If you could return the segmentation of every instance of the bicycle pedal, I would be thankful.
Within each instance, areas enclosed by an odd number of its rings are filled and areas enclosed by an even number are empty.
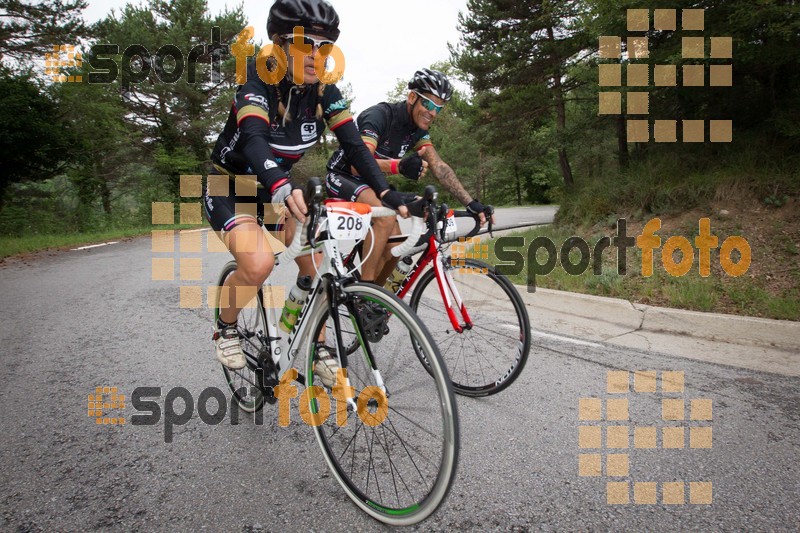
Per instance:
[[[363,302],[357,309],[357,317],[367,340],[372,343],[376,343],[381,341],[383,337],[389,333],[388,320],[388,313],[383,309]]]

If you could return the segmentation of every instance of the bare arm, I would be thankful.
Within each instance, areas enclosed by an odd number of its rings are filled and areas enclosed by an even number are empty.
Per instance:
[[[452,195],[464,205],[468,205],[473,199],[472,197],[465,189],[450,166],[445,163],[440,157],[432,145],[428,145],[420,150],[419,154],[428,164],[432,170],[434,175],[444,188],[449,191]]]

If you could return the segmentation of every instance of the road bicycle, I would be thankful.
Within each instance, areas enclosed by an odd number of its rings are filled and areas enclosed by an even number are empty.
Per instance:
[[[342,240],[361,240],[370,230],[370,217],[396,215],[393,210],[352,203],[321,202],[322,188],[318,179],[311,179],[306,195],[309,212],[305,225],[299,225],[290,247],[276,258],[276,269],[301,255],[322,251],[322,260],[305,304],[300,309],[295,327],[288,336],[278,327],[281,303],[264,305],[273,289],[269,281],[257,291],[255,302],[240,313],[238,327],[248,366],[241,370],[222,369],[239,408],[252,413],[280,396],[279,381],[299,363],[295,382],[306,388],[299,398],[301,416],[306,408],[320,448],[333,475],[358,507],[379,521],[394,525],[416,524],[435,511],[447,495],[455,475],[459,446],[459,425],[451,383],[440,354],[426,327],[404,302],[382,288],[358,282],[343,265],[339,245]],[[324,334],[328,350],[335,354],[346,378],[341,391],[352,385],[354,398],[336,402],[336,409],[325,390],[314,373],[315,355]],[[345,312],[357,341],[345,351],[341,320]],[[234,260],[224,267],[218,281],[219,288],[236,269]],[[215,315],[219,316],[221,300],[218,296]],[[419,353],[424,357],[425,365],[419,363]],[[343,424],[339,410],[347,414]]]
[[[399,253],[411,255],[422,252],[395,291],[401,300],[411,293],[409,304],[430,331],[446,363],[456,393],[467,396],[478,397],[499,393],[513,383],[521,373],[527,361],[531,345],[530,320],[523,301],[513,284],[491,266],[470,255],[480,255],[471,252],[452,257],[447,253],[455,240],[456,218],[472,218],[474,226],[463,239],[468,240],[480,231],[479,216],[465,211],[455,211],[431,201],[425,204],[425,219],[413,217],[410,236],[391,237],[389,241],[407,246]],[[363,240],[347,255],[344,264],[351,271],[364,250]],[[349,331],[349,349],[356,349],[355,334]],[[414,240],[421,233],[425,233],[412,249],[407,248],[408,240]],[[490,219],[494,209],[488,207],[486,214]],[[418,353],[424,363],[424,353]]]

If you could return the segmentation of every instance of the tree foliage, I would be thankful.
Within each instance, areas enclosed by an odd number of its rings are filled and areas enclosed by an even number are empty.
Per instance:
[[[64,120],[63,111],[51,96],[42,90],[41,86],[28,75],[0,77],[0,93],[2,100],[0,107],[0,131],[4,131],[0,138],[0,207],[2,207],[7,189],[13,183],[25,181],[43,181],[53,177],[73,159],[72,143],[74,136],[69,123]]]
[[[26,63],[52,50],[53,45],[76,44],[78,40],[86,36],[87,30],[82,17],[82,11],[87,5],[86,0],[40,0],[34,3],[30,3],[19,0],[0,0],[0,54],[0,61],[11,59],[19,63]]]

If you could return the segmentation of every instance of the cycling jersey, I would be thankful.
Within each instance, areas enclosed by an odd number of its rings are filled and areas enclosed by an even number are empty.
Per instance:
[[[419,150],[428,145],[432,145],[428,131],[417,127],[409,114],[406,101],[396,103],[381,103],[367,109],[358,116],[358,129],[364,143],[372,145],[375,149],[374,155],[376,159],[398,159],[403,157],[410,149]],[[344,149],[338,149],[328,162],[328,170],[333,173],[358,179],[362,179],[357,175],[353,174],[351,168],[353,164]]]
[[[372,185],[381,191],[388,189],[388,184],[360,140],[346,101],[335,85],[327,85],[319,102],[323,111],[323,118],[317,119],[316,114],[318,99],[318,84],[307,86],[294,86],[288,76],[277,85],[267,84],[258,77],[254,61],[248,65],[246,83],[239,87],[225,126],[217,141],[211,157],[213,163],[223,171],[233,174],[255,174],[270,194],[289,181],[291,168],[322,136],[326,125],[335,133],[345,152],[368,177]],[[288,119],[278,118],[278,104],[281,97],[289,115]]]

